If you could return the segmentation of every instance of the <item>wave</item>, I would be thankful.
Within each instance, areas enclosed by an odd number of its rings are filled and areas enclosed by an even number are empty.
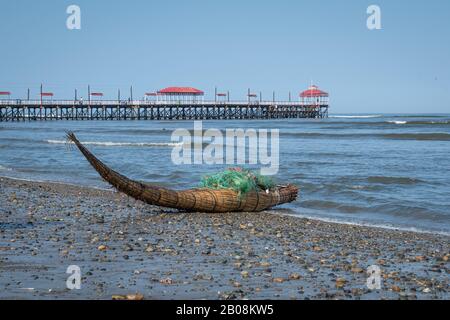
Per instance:
[[[387,117],[394,118],[448,118],[449,116],[449,114],[400,114],[398,115],[386,115]]]
[[[184,144],[182,142],[176,143],[168,143],[146,142],[105,142],[91,141],[87,141],[85,142],[81,142],[85,145],[107,146],[111,147],[118,146],[122,146],[145,147],[169,147],[180,146]],[[52,144],[62,144],[71,143],[73,142],[68,142],[65,140],[46,140],[45,142]]]
[[[384,138],[398,140],[409,140],[430,141],[450,141],[450,134],[448,133],[401,133],[397,134],[382,134],[381,136]]]
[[[376,138],[380,139],[403,140],[408,140],[431,141],[450,141],[450,134],[448,133],[404,133],[338,133],[330,133],[308,132],[282,132],[280,137],[288,137],[316,139],[320,139],[324,138],[329,139],[359,139]]]
[[[411,185],[420,183],[424,182],[422,180],[413,178],[405,177],[398,177],[378,176],[371,176],[366,179],[370,183],[386,184],[390,184]]]
[[[307,208],[317,210],[321,210],[327,211],[331,209],[340,212],[340,213],[353,214],[364,212],[366,211],[366,207],[358,206],[353,204],[349,204],[327,200],[306,200],[301,202],[301,206]]]
[[[397,120],[393,120],[391,121],[387,121],[387,123],[398,124],[418,125],[449,125],[450,123],[450,121],[449,120],[443,121],[409,121],[401,120],[403,121]]]
[[[328,129],[338,130],[350,128],[353,129],[358,129],[375,128],[379,127],[383,128],[387,128],[391,125],[401,125],[411,127],[415,126],[424,127],[428,126],[433,127],[440,127],[438,126],[448,127],[450,124],[450,120],[443,120],[427,121],[423,120],[419,121],[397,120],[377,121],[359,121],[356,119],[354,120],[327,122],[322,123],[321,129]]]
[[[174,130],[163,128],[159,129],[155,129],[143,128],[142,129],[138,128],[120,128],[120,134],[123,135],[130,135],[135,136],[133,135],[152,136],[160,136],[169,135],[170,137],[170,133]],[[90,128],[85,130],[85,132],[90,133],[113,134],[117,134],[117,132],[119,131],[108,128]]]
[[[0,165],[0,170],[3,171],[11,171],[14,169],[7,167],[3,167],[5,166]]]
[[[375,118],[379,118],[384,116],[382,115],[332,115],[328,117],[331,118],[340,118],[357,119]]]
[[[388,121],[388,123],[399,124],[406,124],[409,122],[405,121]]]

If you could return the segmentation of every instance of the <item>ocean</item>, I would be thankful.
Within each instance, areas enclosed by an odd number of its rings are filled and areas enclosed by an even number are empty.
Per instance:
[[[276,177],[278,183],[296,183],[300,188],[300,198],[295,202],[275,209],[275,213],[354,224],[370,225],[418,231],[450,234],[450,115],[441,114],[403,115],[391,115],[374,114],[370,115],[332,115],[327,119],[304,119],[203,121],[203,128],[280,129],[279,171]],[[202,176],[222,170],[231,165],[174,165],[171,160],[172,149],[178,145],[171,140],[172,131],[179,128],[193,129],[193,121],[44,121],[42,122],[0,123],[0,176],[41,181],[53,181],[104,188],[109,188],[76,149],[65,142],[65,132],[70,129],[101,159],[114,169],[131,178],[159,184],[178,189],[198,186]]]

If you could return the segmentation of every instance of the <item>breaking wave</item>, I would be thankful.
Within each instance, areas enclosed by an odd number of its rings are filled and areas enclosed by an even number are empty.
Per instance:
[[[401,120],[403,121],[397,120],[390,120],[392,121],[387,121],[387,123],[398,124],[417,125],[449,125],[450,123],[450,121],[446,120],[447,121],[409,121]]]
[[[388,123],[399,124],[406,124],[409,122],[405,121],[388,121]]]
[[[0,166],[0,171],[12,171],[12,168],[5,167],[1,165]]]

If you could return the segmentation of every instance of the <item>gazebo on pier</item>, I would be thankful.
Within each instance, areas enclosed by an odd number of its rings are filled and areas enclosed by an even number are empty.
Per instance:
[[[203,102],[204,92],[198,89],[190,87],[167,87],[157,92],[157,100],[167,102]]]
[[[0,96],[6,96],[8,100],[10,98],[11,92],[7,91],[0,91]]]
[[[300,93],[300,100],[303,105],[312,106],[316,105],[319,106],[328,105],[329,101],[329,95],[328,93],[321,90],[316,86],[315,85],[311,85],[308,89]]]

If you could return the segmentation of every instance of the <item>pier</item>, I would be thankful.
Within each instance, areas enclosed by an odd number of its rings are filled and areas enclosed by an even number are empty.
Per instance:
[[[213,101],[189,102],[181,102],[177,103],[160,101],[156,102],[142,101],[98,101],[87,103],[83,103],[79,101],[26,101],[17,101],[0,100],[0,122],[13,121],[60,120],[212,120],[263,119],[298,118],[326,118],[328,114],[328,105],[305,105],[300,102],[217,102]]]
[[[53,93],[40,91],[40,100],[20,99],[0,99],[0,122],[19,121],[79,120],[223,120],[256,119],[314,118],[328,118],[328,94],[313,86],[306,91],[302,92],[300,101],[276,101],[275,97],[270,101],[264,101],[249,91],[246,101],[229,101],[229,93],[215,93],[215,101],[204,101],[202,91],[193,88],[171,87],[152,93],[146,93],[144,98],[140,100],[133,100],[132,97],[126,100],[120,100],[120,92],[117,100],[98,100],[91,97],[103,97],[102,92],[92,92],[88,89],[88,101],[81,100],[76,97],[72,100],[53,100]]]

